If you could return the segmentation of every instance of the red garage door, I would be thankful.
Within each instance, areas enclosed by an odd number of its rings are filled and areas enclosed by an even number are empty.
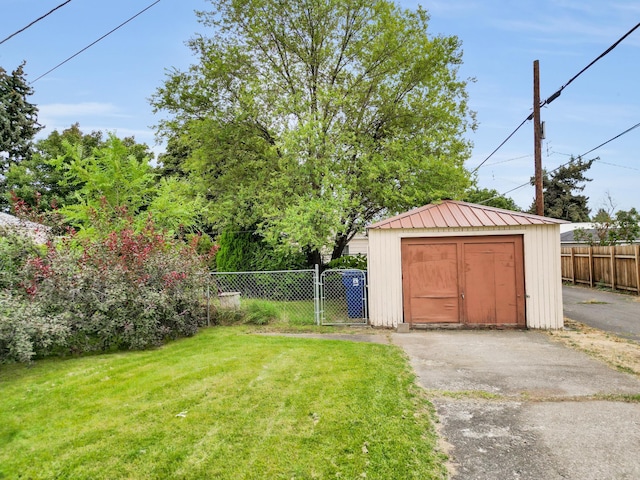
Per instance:
[[[413,324],[459,323],[469,325],[488,325],[525,326],[523,250],[522,236],[485,236],[479,237],[429,238],[402,239],[402,252],[404,321]]]

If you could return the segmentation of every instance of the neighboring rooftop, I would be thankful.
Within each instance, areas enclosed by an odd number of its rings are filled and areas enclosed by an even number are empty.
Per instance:
[[[569,223],[562,220],[502,209],[452,200],[444,200],[444,201],[427,205],[373,224],[366,228],[371,229],[405,229],[428,228],[466,227],[503,226],[558,224]]]
[[[560,237],[561,239],[561,243],[588,243],[585,239],[577,240],[575,239],[574,234],[576,230],[573,230],[562,233]],[[589,229],[582,229],[587,238],[590,237],[594,239],[598,239],[598,231],[593,228]]]
[[[10,228],[16,232],[30,237],[38,243],[45,243],[47,239],[47,234],[49,233],[50,227],[44,225],[21,219],[12,215],[6,213],[0,212],[0,228],[5,227]]]

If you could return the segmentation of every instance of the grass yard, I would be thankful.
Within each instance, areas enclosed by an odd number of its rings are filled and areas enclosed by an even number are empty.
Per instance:
[[[291,479],[332,478],[353,479],[414,479],[446,478],[443,455],[436,452],[432,410],[416,386],[402,352],[397,347],[374,344],[253,335],[244,327],[217,327],[202,331],[195,337],[174,342],[158,350],[40,361],[29,367],[22,365],[0,366],[0,479]]]
[[[245,298],[241,299],[241,307],[240,311],[232,310],[224,310],[218,313],[219,321],[223,324],[232,324],[237,322],[238,312],[255,311],[260,318],[271,317],[271,325],[277,327],[302,327],[315,325],[315,308],[313,300],[305,301],[286,301]],[[362,318],[349,318],[346,300],[342,299],[325,300],[322,305],[325,322],[334,325],[367,323]],[[214,304],[218,309],[220,305]]]

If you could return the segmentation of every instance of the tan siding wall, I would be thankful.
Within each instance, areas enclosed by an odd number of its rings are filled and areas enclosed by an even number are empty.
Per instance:
[[[560,235],[558,225],[534,225],[526,227],[506,227],[398,230],[390,229],[369,229],[369,251],[368,255],[369,283],[369,308],[371,324],[375,326],[394,327],[403,322],[401,255],[401,238],[424,237],[464,236],[494,234],[522,234],[524,238],[524,259],[527,327],[532,328],[557,329],[563,327],[560,258]]]
[[[369,282],[369,316],[373,325],[383,327],[394,327],[403,322],[402,305],[402,283],[401,260],[400,237],[396,231],[390,230],[369,230],[368,262]]]
[[[348,243],[349,251],[349,255],[357,255],[359,254],[363,255],[367,255],[368,251],[368,238],[363,235],[357,235]]]

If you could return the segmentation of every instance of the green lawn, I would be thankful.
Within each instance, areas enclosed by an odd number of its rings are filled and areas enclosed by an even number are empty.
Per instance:
[[[326,478],[411,479],[445,478],[444,457],[434,451],[435,438],[430,407],[413,383],[413,379],[402,352],[396,347],[374,344],[253,335],[245,327],[217,327],[153,351],[121,353],[63,360],[43,360],[30,367],[22,365],[0,366],[0,479],[63,479],[295,479]]]
[[[240,311],[245,311],[253,306],[259,310],[263,310],[267,309],[273,312],[275,317],[271,323],[272,326],[289,327],[296,328],[294,327],[315,326],[315,306],[313,300],[303,301],[285,301],[245,298],[241,299],[241,307]],[[361,318],[349,318],[346,300],[342,299],[333,299],[323,302],[325,323],[341,326],[340,324],[356,324],[367,323]],[[233,311],[223,311],[221,320],[224,325],[226,316],[232,319],[236,316]]]

